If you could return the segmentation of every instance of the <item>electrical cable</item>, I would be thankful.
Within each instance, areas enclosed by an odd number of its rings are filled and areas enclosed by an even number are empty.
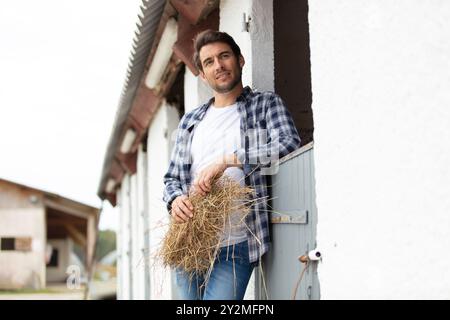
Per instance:
[[[303,277],[305,272],[309,266],[311,260],[307,259],[302,271],[301,272],[298,280],[293,291],[291,298],[291,300],[295,300],[300,283]],[[302,261],[301,259],[300,261]]]

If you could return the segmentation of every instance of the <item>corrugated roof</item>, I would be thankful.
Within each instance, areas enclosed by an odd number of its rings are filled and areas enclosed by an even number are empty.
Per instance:
[[[121,133],[131,107],[141,78],[144,71],[147,58],[151,49],[158,26],[166,4],[166,0],[143,0],[138,15],[138,20],[136,24],[137,28],[133,40],[130,57],[121,96],[116,114],[112,131],[106,152],[103,165],[100,184],[98,190],[98,194],[100,198],[104,199],[103,191],[105,186],[109,169],[113,160],[120,133]]]

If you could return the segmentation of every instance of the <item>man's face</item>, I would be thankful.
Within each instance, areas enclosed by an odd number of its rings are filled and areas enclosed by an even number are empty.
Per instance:
[[[216,42],[205,45],[201,48],[199,55],[203,70],[199,72],[203,80],[208,83],[213,90],[219,93],[226,93],[232,90],[235,86],[241,82],[241,78],[242,68],[245,62],[243,56],[236,57],[228,44],[220,42]]]

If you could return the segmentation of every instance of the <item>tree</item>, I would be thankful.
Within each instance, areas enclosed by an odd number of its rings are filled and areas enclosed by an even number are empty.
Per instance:
[[[114,250],[116,250],[116,232],[113,230],[100,230],[98,234],[95,257],[98,262],[100,260],[109,253]]]

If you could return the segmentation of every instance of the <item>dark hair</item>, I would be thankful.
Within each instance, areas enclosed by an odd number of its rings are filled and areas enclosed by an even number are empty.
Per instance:
[[[211,43],[220,42],[228,44],[236,57],[238,59],[241,55],[241,51],[239,47],[234,40],[230,35],[224,32],[216,31],[208,29],[197,34],[194,40],[194,49],[195,51],[193,56],[193,60],[196,67],[199,71],[203,71],[202,65],[200,59],[199,53],[202,47]]]

